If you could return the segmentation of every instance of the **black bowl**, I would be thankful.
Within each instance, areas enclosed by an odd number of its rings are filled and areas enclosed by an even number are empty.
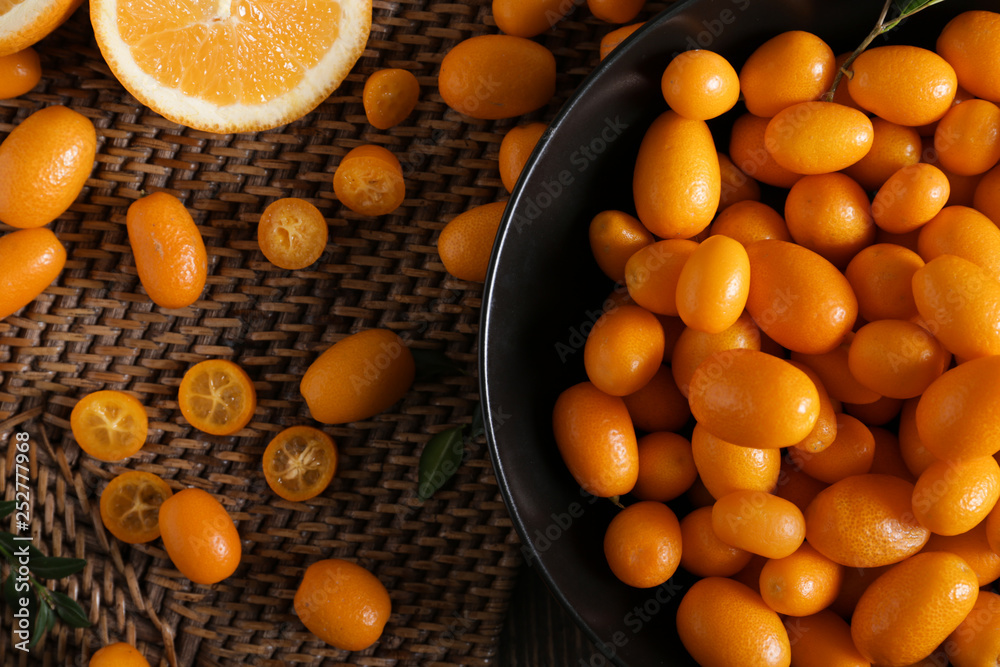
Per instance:
[[[600,272],[591,255],[587,230],[593,215],[607,209],[634,211],[631,193],[632,168],[645,128],[666,108],[659,88],[662,71],[676,53],[699,47],[726,55],[737,69],[755,47],[780,32],[797,28],[819,34],[838,53],[853,50],[873,27],[882,7],[882,0],[689,0],[658,15],[613,52],[580,87],[542,137],[512,195],[496,241],[485,288],[480,337],[480,383],[491,455],[504,499],[523,544],[522,553],[605,655],[596,652],[589,665],[615,664],[632,667],[694,665],[678,639],[675,627],[676,606],[693,579],[682,571],[660,588],[643,590],[628,587],[613,576],[603,556],[603,534],[616,509],[609,501],[585,495],[569,474],[554,444],[551,422],[553,404],[562,390],[585,379],[582,350],[586,336],[614,285]],[[932,47],[937,34],[949,18],[966,9],[987,8],[985,2],[950,0],[919,13],[889,34],[888,41]],[[729,144],[726,118],[711,123],[722,151]]]

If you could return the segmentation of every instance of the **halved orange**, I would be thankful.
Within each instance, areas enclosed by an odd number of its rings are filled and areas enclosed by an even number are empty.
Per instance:
[[[122,460],[138,452],[145,442],[148,431],[148,418],[142,403],[131,395],[116,390],[102,390],[87,395],[74,406],[70,418],[71,430],[79,446],[88,454],[103,461],[113,462]]]
[[[174,493],[163,479],[153,473],[138,471],[127,471],[113,478],[100,496],[100,515],[105,526],[117,539],[130,544],[150,542],[160,536],[158,518],[160,505]]]
[[[238,431],[248,424],[256,407],[256,392],[252,381],[245,371],[232,361],[217,359],[212,359],[198,363],[187,371],[181,381],[178,399],[180,410],[187,421],[197,429],[213,435],[230,435]]]
[[[335,473],[337,465],[337,450],[331,437],[317,428],[306,426],[294,426],[281,431],[267,446],[263,459],[263,468],[266,481],[273,491],[283,499],[299,502],[313,498],[327,488]]]
[[[0,0],[0,56],[8,55],[22,50],[34,44],[46,36],[65,21],[80,5],[83,0]]]
[[[170,0],[91,0],[90,10],[97,43],[112,72],[134,97],[166,118],[197,129],[220,133],[259,131],[293,121],[311,111],[337,88],[362,54],[371,29],[372,0]]]

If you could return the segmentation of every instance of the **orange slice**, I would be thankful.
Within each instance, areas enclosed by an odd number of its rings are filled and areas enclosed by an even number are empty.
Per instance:
[[[150,542],[160,536],[158,517],[160,505],[174,493],[164,480],[153,473],[137,471],[128,471],[115,477],[104,490],[100,497],[100,515],[105,526],[117,539],[130,544]]]
[[[91,0],[90,11],[97,42],[112,72],[127,90],[142,103],[171,120],[194,128],[219,133],[259,131],[296,120],[315,108],[339,86],[363,52],[371,28],[372,0],[170,0]]]
[[[89,394],[79,401],[71,412],[71,430],[79,446],[94,458],[110,462],[122,460],[138,452],[145,442],[148,430],[148,418],[142,403],[132,396],[115,390],[103,390]]]
[[[0,56],[8,55],[17,52],[34,44],[46,36],[65,21],[80,5],[82,0],[0,0]]]
[[[230,435],[238,431],[248,424],[256,407],[256,395],[253,382],[242,368],[229,360],[213,359],[198,363],[186,372],[180,384],[178,402],[182,414],[193,427],[213,435]]]
[[[263,467],[266,481],[273,491],[282,498],[291,501],[303,501],[313,498],[327,488],[335,473],[337,464],[337,453],[333,440],[325,433],[310,426],[294,426],[281,431],[269,444],[264,452]]]

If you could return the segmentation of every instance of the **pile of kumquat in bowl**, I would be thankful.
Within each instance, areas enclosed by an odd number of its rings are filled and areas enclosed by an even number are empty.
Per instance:
[[[687,45],[660,57],[659,108],[630,125],[630,144],[590,167],[608,178],[556,179],[560,162],[601,120],[579,120],[587,101],[573,100],[543,140],[508,208],[493,256],[484,324],[486,345],[483,383],[499,477],[526,545],[525,551],[609,656],[623,664],[642,664],[652,628],[670,628],[690,658],[703,667],[849,665],[996,665],[1000,643],[1000,304],[1000,14],[971,3],[899,3],[889,2],[877,21],[835,33],[854,46],[837,52],[821,35],[825,24],[813,15],[813,29],[770,30],[746,17],[744,49],[720,38],[742,24],[720,20],[718,52],[692,38],[691,26],[713,26],[677,12],[623,45],[648,61],[656,47],[652,35],[687,34]],[[540,417],[507,386],[527,370],[542,387],[521,390],[550,408]],[[612,61],[577,95],[596,94],[602,77],[620,82]],[[583,575],[597,581],[593,603],[569,583]],[[575,284],[577,291],[547,313],[538,303]],[[589,203],[568,202],[550,191],[553,181]],[[915,44],[903,21],[922,21],[924,43]],[[507,275],[520,253],[530,279]],[[503,369],[501,359],[529,353],[531,362]],[[518,294],[528,315],[511,315],[508,299]],[[565,256],[554,271],[548,265],[561,237]],[[532,317],[543,343],[524,344]],[[526,284],[558,282],[527,295]],[[650,92],[649,72],[635,90]]]

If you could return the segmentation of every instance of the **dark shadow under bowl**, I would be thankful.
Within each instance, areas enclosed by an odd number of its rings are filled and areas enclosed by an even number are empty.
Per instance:
[[[693,579],[681,571],[661,588],[637,590],[618,582],[606,564],[602,545],[605,529],[617,510],[610,502],[585,495],[569,474],[554,444],[551,423],[552,407],[560,391],[586,378],[582,360],[585,338],[614,285],[600,272],[590,252],[587,229],[592,216],[605,209],[633,210],[631,191],[632,168],[645,127],[666,108],[659,88],[662,71],[676,53],[694,48],[707,48],[726,56],[738,68],[755,47],[784,30],[799,29],[817,33],[838,53],[853,50],[870,31],[881,11],[881,0],[698,0],[679,3],[647,23],[597,68],[565,106],[540,141],[512,195],[496,241],[484,295],[480,339],[480,384],[490,450],[502,493],[522,542],[525,561],[539,570],[549,587],[613,663],[632,667],[694,665],[678,639],[675,627],[676,606]],[[933,48],[935,36],[948,19],[967,8],[986,8],[987,3],[950,0],[916,15],[887,38],[893,43],[911,43]],[[728,123],[723,119],[712,122],[720,150],[728,149]],[[595,652],[588,665],[610,664],[605,656]]]

